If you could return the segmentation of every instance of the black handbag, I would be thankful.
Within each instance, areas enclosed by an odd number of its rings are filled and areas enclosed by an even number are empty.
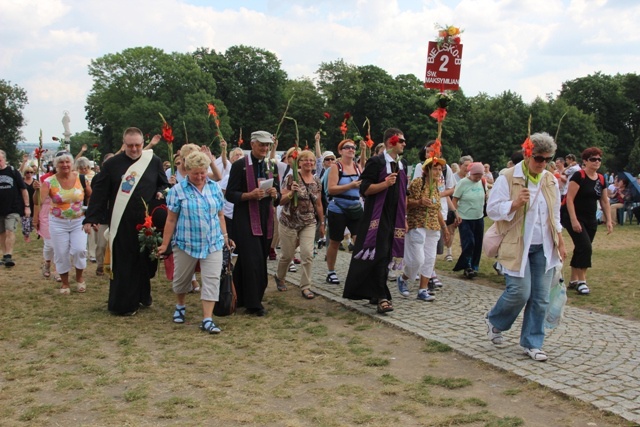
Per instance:
[[[347,219],[352,220],[358,220],[362,217],[364,212],[361,203],[357,203],[344,208],[342,206],[341,208],[342,210]]]
[[[235,313],[237,302],[237,296],[232,276],[231,252],[225,247],[223,250],[223,264],[220,279],[219,300],[215,304],[213,312],[214,315],[220,317],[231,315]]]

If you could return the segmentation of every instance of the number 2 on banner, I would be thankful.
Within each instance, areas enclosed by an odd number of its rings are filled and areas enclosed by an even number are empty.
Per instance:
[[[445,55],[444,55],[440,57],[442,63],[439,68],[439,71],[444,73],[448,72],[448,68],[447,65],[449,61],[449,57]]]

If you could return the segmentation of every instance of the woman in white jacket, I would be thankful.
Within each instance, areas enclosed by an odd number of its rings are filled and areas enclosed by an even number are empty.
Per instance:
[[[560,196],[557,181],[545,168],[552,159],[557,147],[552,137],[545,133],[537,133],[530,136],[532,144],[529,152],[525,152],[524,160],[508,170],[496,180],[487,203],[487,215],[497,223],[498,231],[506,234],[499,249],[498,260],[502,266],[506,282],[506,289],[485,318],[490,340],[495,344],[503,344],[502,332],[510,329],[523,307],[524,313],[520,342],[525,354],[537,361],[547,361],[547,355],[542,349],[545,335],[544,320],[549,300],[549,292],[555,268],[561,265],[566,253],[561,231],[560,216]]]

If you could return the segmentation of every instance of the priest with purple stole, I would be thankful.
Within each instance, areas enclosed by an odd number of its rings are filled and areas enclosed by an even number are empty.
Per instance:
[[[251,134],[251,154],[233,163],[230,171],[229,180],[225,196],[228,201],[234,204],[233,219],[233,234],[237,249],[238,258],[233,271],[233,277],[238,299],[237,303],[239,307],[245,307],[248,313],[263,317],[267,313],[261,302],[268,283],[267,260],[273,235],[274,217],[274,206],[279,205],[280,193],[277,179],[273,179],[274,169],[266,158],[275,138],[267,131],[256,131]]]
[[[343,297],[349,299],[368,299],[377,305],[377,313],[384,313],[393,311],[390,292],[387,285],[388,267],[393,258],[401,259],[404,254],[404,246],[407,182],[407,162],[400,158],[406,144],[403,132],[395,128],[386,129],[383,137],[386,149],[383,153],[368,160],[360,177],[361,181],[360,192],[364,199],[364,213],[359,226],[355,245],[344,288]]]

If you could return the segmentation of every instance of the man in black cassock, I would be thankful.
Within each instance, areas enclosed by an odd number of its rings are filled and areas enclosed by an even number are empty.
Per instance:
[[[279,204],[280,194],[277,179],[273,179],[273,185],[266,190],[260,188],[260,182],[273,178],[272,170],[266,157],[274,141],[273,136],[264,130],[251,133],[251,154],[233,163],[230,171],[229,180],[225,196],[228,201],[234,204],[233,219],[232,223],[234,240],[237,246],[236,251],[238,257],[233,272],[233,278],[236,289],[238,306],[244,306],[249,314],[263,316],[267,313],[262,304],[262,299],[268,283],[267,260],[273,235],[274,215],[274,206]]]
[[[371,157],[367,162],[361,176],[360,194],[365,198],[364,213],[359,225],[356,242],[345,283],[343,297],[349,299],[368,299],[373,303],[377,303],[377,312],[382,313],[393,311],[391,296],[387,285],[388,267],[393,258],[402,258],[404,254],[404,246],[407,180],[407,162],[400,158],[406,144],[403,133],[399,129],[391,128],[384,132],[385,151],[380,155]]]
[[[105,162],[102,169],[91,182],[92,193],[83,222],[85,233],[92,227],[96,230],[99,223],[103,222],[104,215],[107,211],[107,222],[110,226],[110,233],[113,233],[117,215],[120,221],[111,250],[111,264],[112,268],[109,293],[108,310],[117,315],[134,315],[140,306],[150,306],[152,302],[150,280],[155,274],[158,262],[150,259],[148,250],[141,252],[136,225],[144,223],[145,215],[144,199],[151,211],[163,197],[163,190],[169,186],[163,167],[161,159],[150,152],[144,156],[152,156],[146,168],[140,173],[126,174],[130,167],[142,159],[143,135],[140,129],[131,127],[125,130],[123,137],[124,151]],[[132,192],[126,205],[119,214],[113,210],[119,192]]]

